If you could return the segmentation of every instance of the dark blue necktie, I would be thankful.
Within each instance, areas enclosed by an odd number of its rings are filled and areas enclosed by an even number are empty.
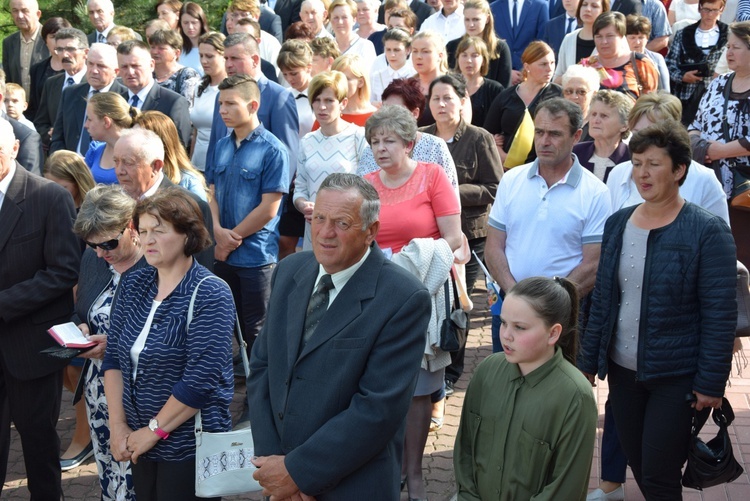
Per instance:
[[[512,18],[512,27],[514,31],[516,30],[518,22],[517,7],[517,0],[513,0]]]
[[[571,33],[573,24],[574,18],[569,18],[568,17],[567,22],[566,34]]]

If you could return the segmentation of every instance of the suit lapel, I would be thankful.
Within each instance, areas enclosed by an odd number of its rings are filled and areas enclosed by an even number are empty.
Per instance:
[[[509,12],[509,0],[499,0],[499,5],[498,12],[501,14],[495,18],[495,22],[499,22],[503,25],[505,33],[509,34],[506,38],[510,39],[511,41],[515,39],[515,36]]]
[[[23,211],[19,206],[25,199],[27,176],[25,169],[16,162],[16,171],[0,208],[0,252],[2,252],[10,237],[15,226],[22,215]]]
[[[140,110],[145,111],[157,109],[160,97],[160,86],[155,80],[154,83],[142,105]]]
[[[346,284],[343,290],[339,292],[336,298],[303,349],[299,356],[299,360],[336,335],[361,314],[362,309],[361,302],[374,297],[377,284],[375,279],[378,275],[385,258],[377,245],[373,245],[369,256],[362,265]]]

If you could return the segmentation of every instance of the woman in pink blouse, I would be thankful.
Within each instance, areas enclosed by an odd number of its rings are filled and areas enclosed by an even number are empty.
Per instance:
[[[419,162],[410,158],[417,132],[416,118],[401,106],[385,105],[367,121],[365,135],[372,148],[375,160],[380,169],[365,176],[378,192],[381,200],[380,227],[376,240],[385,253],[397,253],[412,240],[418,238],[444,239],[453,251],[459,248],[462,242],[459,201],[443,169],[435,164]],[[431,363],[428,369],[421,369],[407,418],[402,475],[408,483],[409,499],[425,499],[426,495],[422,475],[421,462],[431,420],[432,406],[430,395],[442,389],[444,378],[444,365],[438,369]],[[435,356],[439,358],[442,352],[435,346]],[[448,356],[446,366],[451,362]]]

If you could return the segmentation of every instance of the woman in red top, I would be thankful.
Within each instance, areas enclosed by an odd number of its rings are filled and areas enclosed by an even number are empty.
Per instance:
[[[410,158],[417,132],[417,121],[410,112],[399,106],[385,105],[367,121],[365,134],[380,170],[368,174],[364,177],[375,187],[381,199],[380,228],[376,239],[378,244],[387,254],[391,251],[397,253],[412,240],[418,238],[444,239],[454,251],[459,248],[462,242],[459,201],[443,169],[435,164],[418,162]],[[444,366],[436,370],[421,369],[414,395],[407,417],[402,475],[406,477],[410,499],[426,499],[421,466],[424,449],[431,420],[432,406],[430,395],[442,388],[444,379]]]

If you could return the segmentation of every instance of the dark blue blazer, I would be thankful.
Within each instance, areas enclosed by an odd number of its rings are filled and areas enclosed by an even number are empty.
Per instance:
[[[563,12],[563,14],[550,19],[545,28],[545,31],[542,40],[552,47],[556,57],[559,51],[562,42],[566,34],[567,15]],[[573,21],[573,29],[577,29],[577,22]]]
[[[288,150],[291,169],[296,170],[299,139],[299,122],[295,99],[292,93],[278,84],[267,79],[261,79],[258,84],[261,93],[260,106],[258,112],[258,117],[263,126],[285,145]],[[217,95],[215,105],[211,131],[206,160],[207,165],[213,165],[213,153],[218,140],[228,135],[229,131],[220,115],[219,95]]]
[[[75,152],[82,134],[86,109],[86,100],[91,87],[87,82],[81,83],[64,89],[54,125],[50,143],[49,154],[62,149],[70,150]],[[110,92],[116,92],[128,100],[128,92],[125,86],[115,80],[110,88]],[[85,155],[91,140],[86,131],[80,154]]]
[[[306,344],[301,348],[306,310],[320,266],[311,251],[294,254],[280,262],[273,276],[267,318],[252,350],[248,385],[249,410],[256,454],[260,456],[284,454],[286,468],[302,492],[313,496],[319,501],[370,499],[375,500],[398,500],[405,418],[412,396],[424,349],[424,337],[430,315],[430,296],[422,284],[412,275],[385,259],[380,249],[373,243],[370,254],[338,294]]]
[[[509,0],[497,0],[489,6],[495,20],[495,30],[498,36],[506,41],[511,51],[513,69],[518,71],[522,70],[521,55],[531,41],[543,39],[545,26],[549,19],[549,7],[546,0],[525,0],[518,25],[515,31],[512,29],[509,12]]]

